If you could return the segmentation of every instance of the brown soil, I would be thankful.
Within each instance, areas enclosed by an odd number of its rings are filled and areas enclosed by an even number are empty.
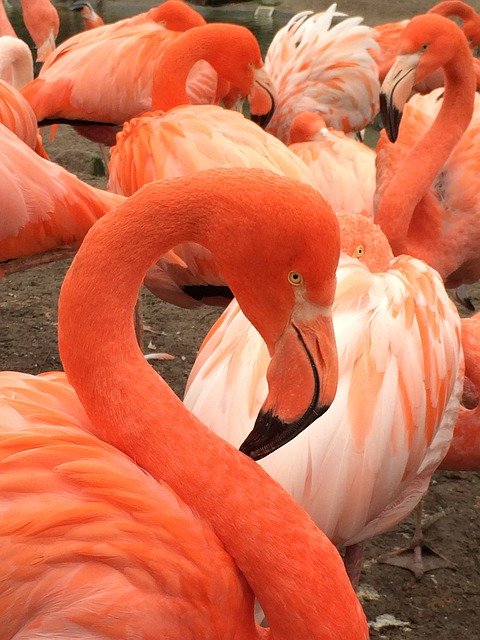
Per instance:
[[[429,573],[419,582],[407,571],[376,563],[375,559],[379,554],[407,542],[413,530],[412,518],[388,534],[373,540],[368,545],[362,578],[363,599],[368,618],[373,622],[379,615],[390,614],[407,625],[385,627],[379,630],[372,628],[371,638],[433,640],[479,640],[480,633],[480,473],[437,473],[426,499],[426,513],[431,514],[443,510],[446,514],[427,531],[428,541],[455,564],[455,570],[444,569]],[[61,281],[68,265],[63,262],[12,276],[0,284],[0,319],[3,329],[1,337],[0,368],[34,373],[61,368],[56,345],[56,302]],[[220,312],[208,307],[193,311],[178,309],[154,299],[148,292],[143,292],[146,351],[163,350],[175,355],[175,360],[154,364],[177,393],[181,395],[199,343]],[[105,181],[93,176],[94,159],[99,156],[98,147],[84,140],[67,127],[60,127],[56,140],[46,145],[53,160],[62,164],[88,182],[101,186]],[[431,5],[421,0],[401,0],[386,2],[367,0],[347,0],[338,2],[338,8],[352,15],[363,15],[370,24],[409,16]],[[316,0],[286,0],[281,7],[297,10],[307,8],[319,9],[320,3]],[[473,291],[477,309],[480,305],[480,290],[477,286]],[[479,9],[479,2],[471,2]]]

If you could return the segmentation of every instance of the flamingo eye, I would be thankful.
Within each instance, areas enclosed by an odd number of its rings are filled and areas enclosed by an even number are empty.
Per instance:
[[[358,245],[355,249],[353,255],[353,257],[357,258],[361,258],[364,255],[365,251],[365,250],[363,245]]]
[[[425,51],[427,50],[429,45],[427,44],[429,43],[425,43],[421,45],[420,49],[421,51]]]
[[[288,279],[291,284],[297,286],[302,284],[303,282],[303,276],[299,273],[295,271],[291,271],[288,275]]]

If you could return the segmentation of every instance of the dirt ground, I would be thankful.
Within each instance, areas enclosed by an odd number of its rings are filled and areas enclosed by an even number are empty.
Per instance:
[[[368,544],[361,586],[364,605],[369,620],[375,622],[378,615],[389,614],[394,617],[387,626],[372,627],[371,637],[392,640],[411,639],[420,640],[480,640],[480,473],[437,473],[426,499],[426,514],[442,511],[446,514],[427,531],[428,541],[455,564],[455,570],[445,569],[426,574],[419,583],[406,571],[377,563],[375,558],[381,553],[406,543],[414,529],[412,517],[388,534],[373,540]],[[68,264],[63,262],[12,276],[0,283],[0,313],[1,331],[0,368],[34,373],[61,368],[56,347],[56,303],[60,284]],[[219,313],[216,309],[205,307],[194,311],[178,309],[161,302],[145,291],[143,297],[145,325],[145,351],[163,350],[175,355],[175,360],[154,364],[177,394],[181,395],[199,343]],[[94,177],[94,160],[99,156],[98,147],[81,138],[67,127],[61,127],[54,143],[46,142],[51,157],[86,181],[99,186],[104,185],[104,179]],[[430,3],[417,0],[394,1],[340,0],[337,8],[352,15],[363,15],[367,23],[372,24],[410,16],[429,7]],[[308,8],[319,9],[327,5],[316,0],[285,0],[281,6],[293,10]],[[480,291],[478,287],[473,289],[473,300],[480,309]],[[479,1],[471,3],[479,11]]]

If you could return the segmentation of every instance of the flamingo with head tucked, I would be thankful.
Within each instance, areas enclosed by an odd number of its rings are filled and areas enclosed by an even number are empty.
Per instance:
[[[59,347],[66,374],[79,399],[64,380],[9,374],[1,406],[0,455],[2,459],[1,505],[0,538],[0,575],[6,588],[0,592],[0,611],[9,636],[39,633],[111,638],[160,636],[175,640],[207,639],[366,640],[369,632],[365,617],[334,548],[295,502],[253,462],[212,433],[190,413],[142,357],[133,334],[132,312],[146,268],[160,255],[179,242],[198,241],[215,253],[233,291],[268,343],[272,358],[269,374],[270,389],[258,421],[271,414],[286,427],[312,420],[317,412],[325,410],[335,395],[337,366],[330,314],[339,249],[338,228],[334,214],[316,190],[268,172],[237,169],[208,171],[188,178],[157,182],[143,188],[95,226],[82,245],[63,284],[59,305]],[[253,615],[254,594],[268,615],[270,630],[256,628]],[[295,384],[297,394],[285,396],[286,385]],[[236,237],[235,246],[225,242],[225,237]],[[35,483],[24,483],[35,470]],[[272,224],[265,225],[265,212]]]

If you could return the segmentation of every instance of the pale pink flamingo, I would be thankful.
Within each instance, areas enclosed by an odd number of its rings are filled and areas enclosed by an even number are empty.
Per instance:
[[[64,281],[59,303],[59,346],[68,381],[59,372],[40,376],[5,373],[0,377],[2,428],[0,432],[1,482],[0,563],[2,631],[12,638],[31,634],[113,638],[162,636],[171,640],[212,639],[367,640],[369,627],[335,549],[296,503],[256,464],[209,431],[195,418],[144,360],[135,342],[131,314],[145,270],[177,242],[198,241],[214,252],[246,312],[252,317],[271,349],[270,388],[265,405],[285,424],[314,417],[312,412],[331,402],[336,386],[336,354],[331,329],[330,307],[333,298],[339,247],[337,220],[316,190],[267,172],[239,169],[204,172],[193,177],[149,184],[93,227],[83,243]],[[285,371],[289,381],[290,357],[300,362],[295,372],[303,389],[297,398],[284,399]],[[252,614],[255,595],[268,615],[270,629],[257,628]],[[319,375],[322,389],[313,389],[312,379]],[[235,249],[224,237],[235,237]],[[265,226],[265,213],[273,223]],[[257,280],[262,264],[262,284]]]
[[[446,455],[437,468],[438,471],[480,471],[480,407],[479,403],[480,389],[480,314],[477,313],[474,317],[461,319],[461,339],[465,365],[465,373],[461,406],[454,428],[453,436]],[[416,508],[414,521],[415,525],[414,533],[408,546],[386,554],[377,560],[384,563],[410,570],[420,580],[426,571],[442,568],[453,568],[454,564],[442,554],[434,550],[424,539],[424,530],[444,515],[443,511],[427,518],[427,523],[423,524],[423,499]]]
[[[379,34],[377,39],[380,49],[372,53],[379,66],[379,72],[380,80],[383,81],[394,62],[403,29],[407,26],[410,20],[406,19],[398,22],[381,24],[374,27]],[[480,44],[480,15],[471,6],[460,0],[447,0],[434,5],[428,12],[446,17],[457,16],[462,20],[462,29],[471,47],[475,47]],[[433,75],[425,77],[419,85],[415,87],[416,91],[425,93],[444,84],[441,71],[436,71]]]
[[[375,188],[375,166],[376,154],[371,148],[340,131],[328,128],[321,113],[305,112],[293,117],[289,137],[289,149],[305,162],[313,176],[314,184],[325,197],[335,212],[343,211],[358,212],[373,217],[374,207],[373,203]]]
[[[98,28],[96,27],[104,26],[105,23],[102,17],[95,12],[91,4],[84,0],[75,0],[70,6],[71,10],[79,12],[82,18],[83,22],[84,30],[88,30]]]
[[[224,439],[248,453],[298,501],[336,545],[347,545],[347,563],[353,582],[359,581],[359,543],[391,528],[408,514],[426,491],[432,474],[445,454],[458,410],[463,378],[463,366],[460,342],[460,321],[437,273],[421,261],[407,256],[394,259],[385,236],[371,220],[359,214],[339,214],[343,254],[337,272],[337,286],[333,310],[333,320],[339,357],[339,381],[335,398],[329,410],[302,431],[253,424],[266,388],[266,373],[270,357],[261,337],[233,301],[214,326],[203,343],[189,378],[184,403],[208,426]],[[295,377],[296,364],[291,360],[292,373]]]
[[[55,40],[58,35],[60,23],[58,13],[50,0],[21,0],[23,21],[34,42],[37,52],[37,62],[44,62],[48,56],[52,53],[55,48]]]
[[[374,117],[378,110],[379,83],[377,65],[371,54],[377,47],[374,30],[361,24],[362,18],[350,17],[331,27],[336,8],[334,3],[323,13],[302,12],[294,16],[274,37],[265,57],[265,70],[272,82],[276,93],[275,112],[266,129],[287,143],[292,118],[299,113],[307,111],[318,111],[324,118],[328,126],[345,132],[362,130]]]
[[[56,164],[40,157],[21,140],[0,123],[0,172],[1,176],[0,185],[2,212],[0,224],[0,274],[4,275],[57,259],[77,248],[86,233],[93,223],[107,211],[123,201],[122,197],[90,186],[82,182],[75,176]]]
[[[377,147],[377,187],[375,220],[382,227],[396,255],[406,253],[423,259],[440,273],[447,287],[455,287],[478,280],[480,276],[480,217],[478,157],[480,149],[480,125],[471,119],[474,107],[475,85],[471,53],[462,31],[450,20],[433,14],[414,17],[402,33],[397,60],[386,78],[383,87],[388,134],[395,140],[401,113],[405,107],[396,143],[388,143],[384,132]],[[426,115],[405,104],[414,85],[439,67],[443,67],[445,78],[444,98],[436,119],[432,124]]]
[[[15,37],[0,36],[0,122],[13,132],[30,147],[43,157],[48,159],[48,155],[43,147],[41,137],[38,130],[36,117],[28,102],[18,90],[33,78],[33,59],[29,48],[24,42]]]

